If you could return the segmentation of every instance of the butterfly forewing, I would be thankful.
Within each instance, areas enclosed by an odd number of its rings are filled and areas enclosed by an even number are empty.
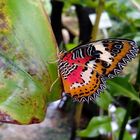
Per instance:
[[[96,71],[103,75],[104,77],[108,78],[112,78],[116,75],[121,72],[123,68],[127,63],[129,60],[130,62],[133,57],[134,59],[138,51],[137,47],[134,41],[128,40],[116,40],[110,39],[112,40],[105,40],[94,43],[93,44],[95,45],[93,45],[98,51],[101,50],[102,53],[99,58],[96,59]],[[105,49],[100,49],[102,48],[104,48]]]
[[[77,101],[83,102],[85,101],[89,102],[90,100],[94,100],[105,87],[105,79],[109,78],[113,78],[116,75],[121,72],[123,68],[127,63],[129,61],[136,56],[136,55],[138,51],[137,47],[134,41],[129,40],[117,39],[107,39],[98,41],[94,42],[90,42],[86,44],[82,45],[81,45],[73,49],[66,53],[60,58],[59,63],[59,69],[61,77],[63,82],[64,88],[65,93],[69,94],[72,97]]]
[[[106,64],[108,63],[107,61],[103,62],[101,62],[103,67],[104,67],[104,75],[109,77],[111,75],[116,75],[121,72],[121,71],[123,68],[127,63],[129,61],[136,56],[138,49],[137,50],[136,45],[134,41],[124,40],[111,40],[113,41],[108,41],[108,43],[103,41],[103,44],[113,57],[112,56],[111,62],[110,64]]]

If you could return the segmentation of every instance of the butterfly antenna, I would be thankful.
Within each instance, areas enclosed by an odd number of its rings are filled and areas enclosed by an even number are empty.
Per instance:
[[[53,87],[59,79],[60,78],[59,69],[58,71],[58,75],[56,79],[55,78],[55,82],[54,80],[51,86],[49,91],[51,92]]]
[[[61,76],[57,77],[53,83],[52,84],[49,91],[51,92],[53,87],[59,79],[60,77]]]
[[[58,58],[57,60],[46,62],[49,64],[53,64],[58,62],[59,60]]]

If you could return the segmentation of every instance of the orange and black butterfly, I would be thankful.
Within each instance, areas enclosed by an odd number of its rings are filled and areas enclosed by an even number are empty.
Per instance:
[[[95,100],[95,99],[99,94],[101,92],[105,89],[106,85],[106,79],[111,78],[112,78],[121,72],[126,64],[134,58],[135,58],[138,52],[138,50],[137,46],[135,42],[131,40],[121,39],[103,39],[105,40],[100,40],[93,42],[88,42],[90,43],[80,45],[73,49],[67,52],[63,53],[60,58],[59,63],[59,69],[62,80],[64,87],[64,92],[68,94],[75,100],[79,102],[87,102]]]

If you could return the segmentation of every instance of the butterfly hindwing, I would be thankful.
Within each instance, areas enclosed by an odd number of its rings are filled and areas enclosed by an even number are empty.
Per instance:
[[[72,97],[77,101],[82,102],[89,102],[90,100],[94,100],[105,87],[105,83],[107,78],[112,78],[116,75],[121,72],[123,68],[127,63],[129,61],[136,56],[138,50],[134,41],[129,40],[117,39],[104,39],[106,40],[102,40],[93,42],[86,43],[88,44],[81,45],[67,52],[62,56],[60,57],[59,64],[59,69],[62,80],[64,87],[64,91]]]

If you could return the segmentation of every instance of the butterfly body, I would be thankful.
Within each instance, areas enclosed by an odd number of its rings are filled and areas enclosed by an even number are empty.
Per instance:
[[[112,78],[116,75],[121,72],[123,68],[127,63],[129,61],[136,56],[138,50],[134,41],[118,39],[119,40],[111,39],[107,39],[98,41],[93,42],[89,42],[88,44],[81,45],[69,51],[64,53],[60,58],[59,63],[59,69],[62,80],[64,87],[64,91],[72,97],[77,101],[82,102],[89,102],[90,100],[94,100],[99,94],[101,92],[105,89],[106,84],[106,79],[108,78]]]

